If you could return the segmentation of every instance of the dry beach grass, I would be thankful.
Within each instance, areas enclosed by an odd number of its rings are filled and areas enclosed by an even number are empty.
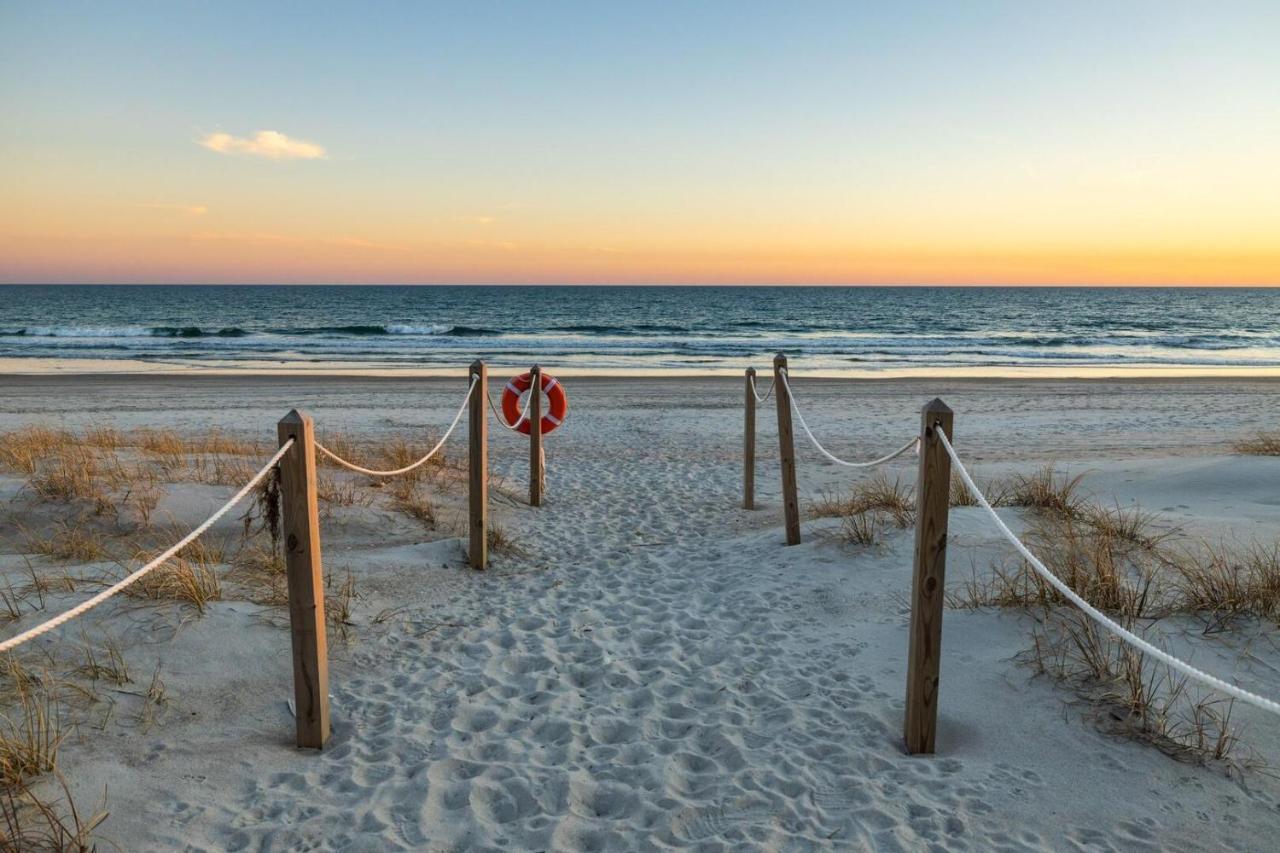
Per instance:
[[[109,584],[187,532],[175,519],[156,524],[157,508],[168,495],[191,485],[223,487],[244,483],[270,448],[264,442],[233,436],[218,430],[193,435],[166,429],[119,430],[100,426],[81,431],[33,426],[0,434],[0,471],[17,475],[23,482],[9,509],[14,535],[0,535],[1,545],[29,555],[24,576],[5,579],[0,619],[15,620],[51,609],[48,597]],[[0,673],[0,793],[6,835],[0,850],[88,850],[106,812],[83,817],[64,784],[54,791],[33,782],[58,770],[57,753],[68,734],[115,707],[101,690],[130,685],[129,651],[110,638],[97,643],[83,633],[79,654],[52,655],[35,670],[30,654],[6,653]],[[241,529],[209,534],[187,545],[178,555],[124,591],[126,595],[145,602],[180,604],[201,616],[212,602],[232,598],[278,608],[287,603],[283,566],[270,515],[277,512],[269,483],[257,504],[244,514]],[[458,464],[442,457],[390,485],[326,468],[318,492],[326,516],[345,508],[378,508],[410,518],[428,531],[436,529],[435,502],[459,484]],[[358,597],[356,576],[348,569],[343,573],[325,572],[325,600],[331,642],[347,641],[353,628],[352,607]],[[374,465],[393,467],[405,464],[417,451],[403,437],[357,444]],[[149,727],[168,701],[158,664],[141,697],[138,720]],[[357,443],[341,433],[326,437],[333,445],[356,453]],[[511,547],[498,526],[491,533],[496,550]]]

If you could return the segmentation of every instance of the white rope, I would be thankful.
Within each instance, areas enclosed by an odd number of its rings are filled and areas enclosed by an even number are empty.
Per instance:
[[[0,653],[5,652],[58,627],[90,610],[138,581],[144,576],[167,561],[210,528],[248,494],[270,471],[293,445],[295,441],[291,437],[255,475],[252,479],[205,521],[164,552],[128,576],[77,606],[45,622],[0,643]]]
[[[358,473],[378,477],[389,477],[407,473],[423,465],[434,456],[446,442],[457,425],[466,409],[467,403],[475,389],[479,378],[478,375],[473,375],[471,384],[452,422],[436,445],[422,457],[409,465],[393,470],[377,470],[365,468],[340,457],[325,447],[318,441],[314,442],[316,449],[333,461],[341,466]]]
[[[985,509],[1001,532],[1034,570],[1069,601],[1101,625],[1134,647],[1189,677],[1201,682],[1218,691],[1276,714],[1280,714],[1280,703],[1251,692],[1195,668],[1129,631],[1093,607],[1047,568],[1008,527],[991,506],[963,465],[943,430],[936,428],[936,434],[954,463],[963,482],[981,506]]]
[[[773,392],[777,381],[776,376],[762,397],[757,391],[756,384],[756,377],[752,374],[749,378],[751,391],[757,402],[761,404],[767,401],[770,396]]]
[[[531,392],[526,400],[524,410],[517,419],[514,424],[507,424],[506,415],[497,409],[492,397],[486,389],[485,394],[487,400],[490,408],[500,425],[513,432],[518,432],[520,425],[526,421],[530,410],[533,397]]]
[[[839,465],[854,468],[872,468],[888,462],[906,453],[916,447],[919,441],[919,436],[912,437],[908,442],[898,449],[882,457],[866,462],[852,462],[838,458],[825,449],[816,438],[808,426],[801,412],[787,380],[785,369],[778,374],[787,392],[793,409],[802,428],[817,449],[831,461]]]

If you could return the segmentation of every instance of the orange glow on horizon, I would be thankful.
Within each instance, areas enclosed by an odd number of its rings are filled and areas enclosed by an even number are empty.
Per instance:
[[[1280,248],[1178,247],[1048,246],[1013,249],[1000,246],[780,247],[599,246],[493,240],[412,242],[366,237],[305,237],[269,233],[196,232],[163,236],[128,236],[0,235],[3,280],[10,283],[414,283],[585,284],[1087,285],[1277,286],[1280,282]]]

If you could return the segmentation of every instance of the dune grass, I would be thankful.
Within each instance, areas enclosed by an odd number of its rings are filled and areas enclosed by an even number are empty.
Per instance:
[[[8,787],[22,785],[32,778],[56,769],[58,751],[66,736],[62,726],[61,708],[48,691],[23,689],[18,691],[16,707],[0,717],[0,786]]]
[[[1280,432],[1270,431],[1260,431],[1251,436],[1236,440],[1232,445],[1233,451],[1239,454],[1246,455],[1271,456],[1280,456]]]
[[[841,534],[842,540],[849,544],[864,546],[871,546],[880,542],[882,527],[880,520],[875,513],[867,512],[861,512],[846,516],[842,519]]]
[[[1137,634],[1149,634],[1164,620],[1176,617],[1202,619],[1205,633],[1225,631],[1241,618],[1266,619],[1280,625],[1280,543],[1255,543],[1235,550],[1224,544],[1190,541],[1162,523],[1158,515],[1135,508],[1107,507],[1089,502],[1078,493],[1080,478],[1056,477],[1048,468],[1013,482],[1010,500],[1030,510],[1022,539],[1046,567],[1080,596]],[[947,597],[949,606],[1019,608],[1037,617],[1030,647],[1019,660],[1074,692],[1076,701],[1103,730],[1145,741],[1178,760],[1218,763],[1229,772],[1258,763],[1252,755],[1242,757],[1230,700],[1199,689],[1185,678],[1139,653],[1074,607],[1024,561],[994,565],[981,575],[976,571]]]
[[[1240,618],[1250,617],[1280,624],[1280,542],[1263,543],[1254,542],[1237,552],[1220,543],[1201,542],[1182,547],[1164,558],[1174,577],[1178,611],[1208,617],[1207,634],[1225,630]]]
[[[510,555],[526,555],[529,553],[515,538],[508,528],[491,519],[487,531],[487,542],[489,550],[494,553]]]
[[[1161,598],[1156,582],[1156,562],[1153,556],[1106,532],[1069,516],[1042,515],[1036,514],[1021,538],[1048,569],[1076,593],[1102,611],[1127,618],[1147,618],[1166,612],[1167,603]],[[1064,596],[1024,562],[1020,561],[1011,567],[1007,564],[994,566],[982,577],[976,573],[962,585],[961,591],[949,593],[948,602],[953,607],[1005,607],[1045,609],[1069,605]]]
[[[82,631],[84,663],[77,666],[73,672],[95,682],[103,680],[118,686],[125,685],[131,681],[127,665],[119,645],[110,639],[105,640],[101,648],[96,647],[89,639],[86,633]]]
[[[1197,763],[1218,763],[1229,773],[1261,763],[1251,755],[1241,756],[1238,728],[1231,721],[1234,700],[1194,689],[1188,678],[1140,653],[1075,609],[1049,611],[1033,635],[1033,645],[1021,658],[1036,671],[1073,690],[1095,723],[1105,731],[1147,742],[1175,759]],[[1136,619],[1127,616],[1120,621],[1130,630],[1136,630]]]
[[[418,521],[428,530],[436,529],[437,522],[437,514],[435,505],[419,481],[394,482],[389,489],[392,508]]]
[[[105,557],[107,552],[100,536],[92,531],[86,531],[82,525],[58,521],[47,533],[38,534],[19,525],[18,529],[25,539],[25,546],[29,552],[64,562],[86,563],[101,560]]]
[[[230,488],[248,480],[275,445],[274,436],[254,440],[216,431],[194,434],[167,429],[120,430],[104,424],[79,431],[35,426],[0,434],[0,469],[26,481],[9,514],[29,525],[4,533],[8,545],[65,565],[57,568],[32,556],[26,577],[14,573],[0,583],[0,620],[19,619],[45,607],[49,595],[103,587],[187,533],[189,525],[171,518],[184,505],[164,502],[173,487],[196,484]],[[80,726],[105,728],[121,707],[112,695],[123,687],[138,698],[137,723],[145,729],[158,723],[170,700],[159,667],[135,686],[127,652],[112,640],[83,636],[82,642],[42,651],[61,676],[41,675],[13,654],[0,658],[0,738],[0,853],[9,850],[88,850],[105,813],[80,814],[67,793],[48,788],[65,736]],[[288,604],[286,573],[280,550],[279,477],[268,477],[243,516],[241,532],[210,531],[126,590],[137,602],[179,601],[203,613],[211,603],[231,594],[266,605]],[[368,505],[410,517],[427,529],[436,529],[441,496],[466,478],[465,462],[442,454],[407,476],[390,480],[372,479],[324,467],[318,490],[326,513]],[[375,468],[395,468],[416,460],[434,440],[394,437],[367,442],[336,437],[327,442],[337,450]],[[360,597],[354,572],[326,572],[324,584],[327,623],[334,641],[346,640],[354,626]],[[490,531],[490,546],[497,552],[519,551],[508,531],[495,525]],[[107,560],[119,560],[119,573],[74,568]]]
[[[278,549],[256,542],[247,545],[234,557],[226,579],[237,586],[250,601],[259,604],[273,606],[283,605],[288,603],[286,570],[283,558]]]
[[[57,450],[74,443],[74,436],[66,431],[36,426],[32,426],[0,434],[0,467],[28,476],[35,474],[42,459],[51,455]]]
[[[55,771],[54,775],[61,792],[61,796],[45,797],[26,785],[0,786],[0,847],[0,853],[89,853],[97,848],[93,834],[107,818],[105,792],[102,802],[92,814],[82,815],[74,802],[69,787],[61,774]]]
[[[829,517],[845,519],[869,513],[882,514],[900,528],[912,526],[915,518],[915,502],[914,489],[897,476],[891,480],[881,471],[854,484],[846,495],[830,492],[821,495],[809,504],[809,516],[817,518]]]
[[[1027,475],[1015,475],[1008,481],[1006,505],[1071,516],[1077,515],[1085,503],[1079,492],[1079,486],[1085,475],[1081,474],[1071,477],[1057,474],[1053,466],[1047,466]]]

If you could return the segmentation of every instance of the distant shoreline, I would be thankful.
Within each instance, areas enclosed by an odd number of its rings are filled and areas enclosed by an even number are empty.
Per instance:
[[[1223,283],[1219,284],[1187,283],[993,283],[971,282],[941,283],[935,282],[905,283],[823,283],[801,282],[786,283],[690,282],[679,283],[667,282],[642,283],[636,282],[557,282],[535,283],[487,282],[417,282],[195,282],[154,281],[150,282],[0,282],[0,287],[217,287],[267,288],[271,287],[370,288],[687,288],[833,288],[935,289],[948,288],[975,289],[1018,289],[1022,288],[1080,290],[1141,289],[1218,290],[1263,290],[1280,288],[1280,282],[1261,284]]]
[[[254,365],[241,367],[162,364],[128,360],[0,358],[0,384],[8,380],[43,381],[51,379],[83,380],[177,378],[200,380],[211,378],[348,380],[354,378],[377,380],[454,379],[464,374],[469,360],[460,360],[457,365],[399,369],[346,367],[336,364],[311,367]],[[870,382],[947,380],[984,382],[1015,381],[1235,381],[1280,380],[1280,367],[1222,367],[1188,366],[1124,367],[1090,366],[1051,368],[1042,366],[960,367],[921,367],[840,371],[804,369],[802,356],[792,357],[791,372],[808,380]],[[765,379],[771,374],[771,358],[763,356],[753,361],[745,358],[739,368],[612,368],[590,369],[545,362],[544,369],[564,378],[599,380],[629,380],[720,379],[741,378],[746,368],[753,365]],[[490,372],[496,376],[521,372],[530,366],[490,361]]]

